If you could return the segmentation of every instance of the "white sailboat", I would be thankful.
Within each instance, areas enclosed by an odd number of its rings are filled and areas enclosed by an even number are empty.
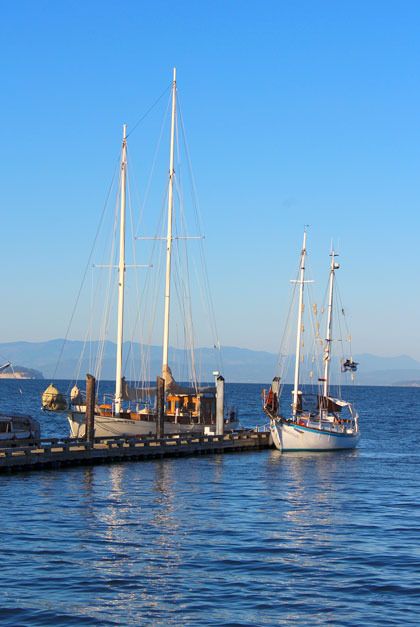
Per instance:
[[[175,127],[176,111],[176,69],[173,70],[169,176],[167,212],[166,259],[162,369],[161,376],[165,383],[164,433],[210,433],[214,430],[216,421],[216,388],[183,387],[175,382],[168,362],[169,344],[171,292],[171,269],[173,236],[172,232],[173,214]],[[130,390],[123,377],[124,301],[125,293],[125,236],[127,149],[127,132],[124,124],[121,159],[118,285],[117,345],[116,362],[116,382],[113,402],[109,404],[97,404],[95,414],[95,435],[99,437],[129,435],[156,434],[156,408],[146,407],[138,410],[138,405],[133,409],[129,407],[126,400],[139,400],[146,390]],[[72,437],[83,437],[85,433],[85,406],[77,388],[72,395],[68,417]],[[231,412],[225,423],[225,428],[237,428],[236,416]],[[149,387],[147,391],[149,396],[157,392]]]
[[[334,287],[335,273],[339,266],[336,260],[336,253],[332,250],[329,278],[326,336],[324,346],[324,367],[323,376],[319,378],[320,389],[316,399],[316,406],[305,407],[300,386],[300,373],[302,353],[302,318],[304,306],[305,268],[307,234],[305,230],[300,258],[298,283],[299,289],[293,395],[291,417],[284,416],[280,410],[280,378],[275,376],[268,394],[264,399],[263,409],[270,419],[270,428],[274,444],[279,451],[305,450],[310,451],[324,451],[355,448],[360,438],[358,415],[351,403],[330,395],[330,375],[333,320]],[[355,370],[357,365],[351,358],[344,363],[344,369]]]

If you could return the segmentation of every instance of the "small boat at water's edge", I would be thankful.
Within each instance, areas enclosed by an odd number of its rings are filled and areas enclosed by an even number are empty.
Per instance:
[[[35,419],[27,415],[11,413],[6,413],[2,412],[0,415],[0,448],[38,444],[40,438],[40,425]]]
[[[20,446],[37,444],[40,439],[40,425],[38,421],[30,416],[13,412],[0,412],[0,447],[3,448],[14,446]],[[0,366],[0,372],[10,367],[10,362]]]

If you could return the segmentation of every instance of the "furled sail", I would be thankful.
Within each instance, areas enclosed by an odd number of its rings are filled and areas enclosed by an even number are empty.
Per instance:
[[[162,377],[165,382],[165,391],[167,394],[184,395],[195,395],[199,392],[204,393],[214,393],[215,391],[214,387],[200,388],[190,387],[179,385],[174,378],[171,370],[169,366],[165,366],[163,370]]]
[[[178,384],[173,377],[170,367],[168,366],[164,368],[163,374],[163,378],[165,382],[165,394],[182,395],[197,395],[197,393],[215,393],[215,387],[205,387],[198,388],[183,386]],[[122,379],[122,392],[123,400],[136,402],[145,401],[156,395],[157,390],[155,386],[151,387],[141,387],[141,388],[130,386],[124,376]]]
[[[122,394],[123,400],[132,401],[143,401],[148,399],[152,396],[156,396],[156,387],[141,387],[141,388],[130,386],[124,376],[122,379]]]

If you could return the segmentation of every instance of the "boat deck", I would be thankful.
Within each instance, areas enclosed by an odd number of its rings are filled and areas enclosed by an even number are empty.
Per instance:
[[[170,435],[159,439],[148,436],[129,438],[95,438],[94,443],[70,438],[42,439],[37,446],[19,446],[11,448],[0,448],[0,472],[11,472],[96,464],[127,461],[141,461],[156,458],[261,450],[272,447],[271,435],[268,431],[244,430],[220,435]]]

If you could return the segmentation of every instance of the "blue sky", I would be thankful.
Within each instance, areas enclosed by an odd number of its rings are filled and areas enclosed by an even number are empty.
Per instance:
[[[1,4],[0,37],[2,92],[0,107],[2,179],[0,202],[1,208],[2,284],[1,341],[40,340],[63,337],[119,150],[122,122],[132,126],[169,84],[173,65],[178,67],[178,85],[205,227],[207,258],[221,342],[225,344],[277,351],[304,224],[310,224],[309,245],[313,271],[323,291],[331,237],[338,243],[341,255],[340,286],[351,321],[355,351],[388,355],[406,353],[420,359],[418,267],[420,135],[419,2],[330,1],[260,2],[206,0],[177,2],[46,1]],[[152,160],[153,115],[150,129],[141,124],[129,144],[137,164]],[[82,325],[73,329],[73,337],[82,337]]]

